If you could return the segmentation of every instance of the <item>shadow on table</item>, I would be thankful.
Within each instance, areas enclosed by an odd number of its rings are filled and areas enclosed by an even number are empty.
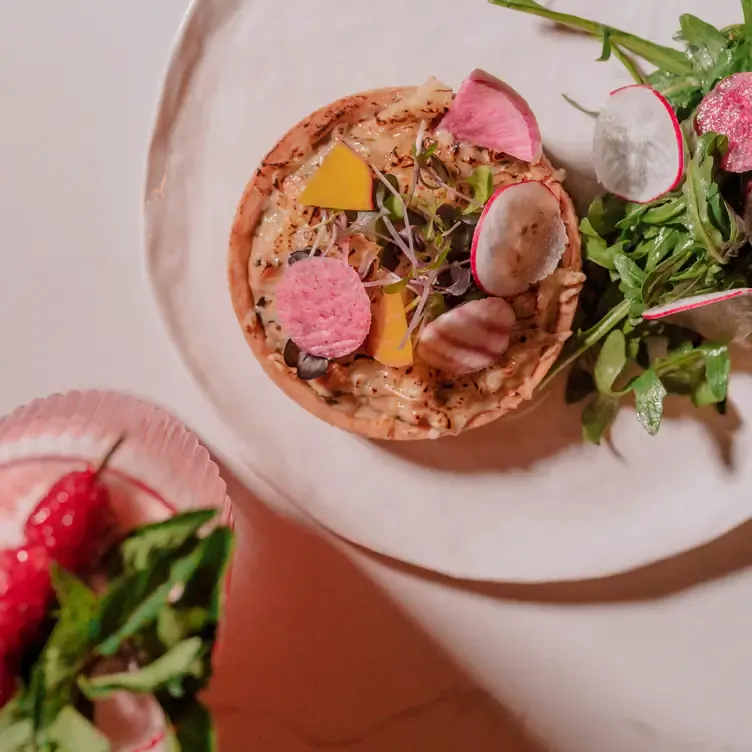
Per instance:
[[[582,442],[579,406],[566,406],[563,394],[566,380],[562,377],[547,391],[516,411],[489,425],[455,436],[433,441],[412,441],[408,442],[374,441],[373,444],[405,461],[444,472],[456,473],[504,472],[530,468],[535,464]]]
[[[516,720],[461,672],[435,644],[405,617],[387,595],[321,536],[259,503],[226,469],[221,468],[234,504],[240,544],[236,550],[220,660],[209,698],[219,720],[221,749],[231,751],[257,749],[292,752],[327,749],[367,752],[430,750],[434,752],[498,752],[544,752],[544,748],[527,734]]]
[[[595,579],[568,582],[528,583],[486,582],[458,579],[420,569],[359,548],[369,557],[391,562],[393,566],[447,586],[461,589],[485,596],[513,601],[571,605],[623,603],[655,600],[672,596],[693,588],[719,580],[752,567],[752,519],[719,538],[687,552],[627,572]]]

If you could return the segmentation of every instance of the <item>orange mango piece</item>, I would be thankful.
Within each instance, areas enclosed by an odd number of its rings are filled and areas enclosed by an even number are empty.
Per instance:
[[[372,326],[369,337],[369,351],[374,359],[384,365],[395,367],[409,366],[413,364],[413,353],[412,344],[410,340],[405,343],[404,347],[400,347],[405,337],[408,327],[402,293],[384,293],[374,307]]]
[[[357,154],[342,142],[337,142],[307,183],[300,197],[300,202],[305,205],[338,210],[348,210],[369,211],[373,209],[373,177],[367,163]]]

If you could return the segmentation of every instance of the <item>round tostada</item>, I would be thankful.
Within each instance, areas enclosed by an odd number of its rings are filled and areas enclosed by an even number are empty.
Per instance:
[[[562,186],[563,175],[543,156],[538,125],[525,100],[506,84],[481,71],[474,71],[456,93],[434,78],[419,87],[381,89],[350,96],[324,107],[294,127],[269,153],[248,184],[237,211],[230,242],[229,285],[235,311],[250,346],[267,374],[297,403],[328,423],[374,439],[438,438],[489,423],[530,399],[569,337],[582,283],[579,229],[572,203]]]

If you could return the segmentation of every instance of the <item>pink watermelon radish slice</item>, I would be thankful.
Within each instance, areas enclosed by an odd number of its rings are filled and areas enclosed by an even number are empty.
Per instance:
[[[418,344],[418,354],[428,364],[457,377],[477,372],[488,367],[498,360],[509,347],[511,331],[516,321],[514,310],[507,302],[499,298],[485,298],[465,303],[441,315],[424,328]]]
[[[695,121],[696,130],[701,135],[707,132],[713,132],[726,135],[729,141],[729,148],[722,161],[723,169],[730,172],[740,173],[752,170],[752,73],[746,72],[736,74],[722,80],[703,100],[698,109]]]
[[[671,322],[694,330],[707,339],[726,342],[741,342],[747,340],[752,334],[752,288],[740,288],[681,299],[672,303],[650,309],[642,315],[648,321],[667,319]]]
[[[479,287],[488,294],[499,297],[509,297],[519,294],[551,274],[556,268],[567,246],[567,235],[558,200],[544,184],[534,181],[525,181],[501,187],[492,195],[486,205],[476,228],[471,249],[471,266],[473,275]]]
[[[614,91],[596,121],[594,137],[594,166],[598,180],[606,190],[626,200],[639,203],[648,203],[674,189],[681,180],[685,170],[684,142],[679,122],[672,108],[665,98],[653,88],[645,85],[633,85]]]
[[[463,82],[447,114],[439,125],[439,130],[448,132],[456,139],[482,147],[505,153],[517,159],[532,163],[540,161],[542,154],[542,141],[538,123],[530,107],[523,97],[507,84],[477,68]]]

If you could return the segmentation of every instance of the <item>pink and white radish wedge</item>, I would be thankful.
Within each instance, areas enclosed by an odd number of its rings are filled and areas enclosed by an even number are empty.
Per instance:
[[[685,170],[684,143],[679,122],[671,106],[661,94],[651,87],[644,85],[633,85],[614,91],[596,121],[594,139],[594,166],[598,180],[606,190],[626,200],[638,203],[649,203],[675,188],[681,180]]]
[[[476,69],[463,82],[448,112],[439,126],[439,130],[448,132],[457,140],[505,153],[519,160],[531,163],[539,162],[542,155],[542,140],[538,123],[530,107],[524,98],[509,85],[480,69]]]
[[[650,309],[643,314],[643,318],[649,321],[668,319],[672,323],[687,327],[697,332],[707,339],[725,342],[740,342],[748,340],[752,334],[752,288],[740,288],[681,299],[672,303]]]
[[[558,199],[544,184],[534,181],[525,181],[501,187],[491,196],[484,209],[475,231],[471,249],[471,267],[476,283],[487,294],[499,297],[511,297],[525,291],[554,272],[566,249],[568,238]]]
[[[729,172],[741,173],[752,170],[752,72],[742,72],[723,79],[703,100],[698,109],[695,121],[696,130],[701,135],[707,132],[713,132],[726,135],[728,139],[728,150],[722,161],[722,168]]]

